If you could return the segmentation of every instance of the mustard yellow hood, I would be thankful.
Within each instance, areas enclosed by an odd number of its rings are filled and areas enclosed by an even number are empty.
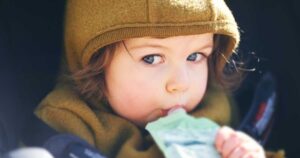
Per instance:
[[[70,71],[73,72],[79,70],[88,63],[92,55],[99,49],[104,46],[127,38],[147,36],[158,37],[164,37],[182,35],[207,33],[208,32],[227,35],[231,38],[228,44],[228,52],[224,52],[227,57],[238,45],[240,39],[239,34],[238,27],[231,12],[223,0],[68,0],[66,8],[65,35],[65,47],[66,57]]]

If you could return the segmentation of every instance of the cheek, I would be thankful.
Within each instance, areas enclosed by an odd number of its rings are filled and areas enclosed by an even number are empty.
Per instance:
[[[153,81],[149,82],[144,82],[149,80],[149,78],[145,77],[139,72],[132,71],[133,69],[129,72],[123,71],[113,73],[119,75],[107,76],[108,100],[115,112],[127,119],[133,122],[138,122],[147,116],[149,112],[151,112],[154,107],[150,105],[156,105],[154,99],[153,100],[155,93],[152,91],[156,88]]]
[[[193,83],[195,83],[193,87],[197,89],[198,89],[198,93],[202,94],[202,96],[205,91],[207,84],[208,76],[208,72],[207,67],[206,67],[202,69],[197,73],[194,74],[198,74],[194,76],[196,77],[193,77]]]
[[[192,106],[188,108],[192,110],[194,108],[200,103],[203,98],[204,95],[206,91],[208,76],[208,71],[206,65],[204,68],[203,66],[200,70],[194,71],[193,72],[192,78],[191,76],[191,87],[190,85],[191,91],[191,99],[190,101]]]
[[[203,97],[206,91],[207,83],[207,77],[205,76],[201,76],[203,77],[200,77],[199,81],[198,79],[197,88],[196,86],[194,87],[196,90],[195,89],[196,93],[194,96],[199,96],[197,97],[201,100]]]

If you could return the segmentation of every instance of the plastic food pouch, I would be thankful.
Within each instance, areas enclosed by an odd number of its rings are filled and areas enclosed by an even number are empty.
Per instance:
[[[221,157],[215,147],[215,138],[217,131],[221,127],[212,121],[206,118],[195,118],[189,115],[182,109],[177,109],[171,113],[167,116],[159,119],[153,122],[147,124],[146,128],[150,133],[154,140],[161,150],[166,158],[219,158]]]

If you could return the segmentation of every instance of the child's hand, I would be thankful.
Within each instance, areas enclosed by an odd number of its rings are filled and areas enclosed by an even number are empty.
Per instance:
[[[253,139],[244,133],[232,130],[231,128],[227,127],[222,127],[218,132],[216,138],[216,147],[219,152],[220,152],[223,158],[265,158],[265,156],[263,148]]]

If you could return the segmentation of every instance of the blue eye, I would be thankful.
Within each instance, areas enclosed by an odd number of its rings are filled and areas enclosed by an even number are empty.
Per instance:
[[[200,54],[202,53],[197,52],[190,54],[187,58],[188,62],[189,61],[197,62],[202,60],[204,56],[205,55]]]
[[[157,55],[148,55],[142,58],[142,59],[145,63],[153,65],[155,64],[159,64],[159,63],[163,62],[163,58],[161,56]]]

